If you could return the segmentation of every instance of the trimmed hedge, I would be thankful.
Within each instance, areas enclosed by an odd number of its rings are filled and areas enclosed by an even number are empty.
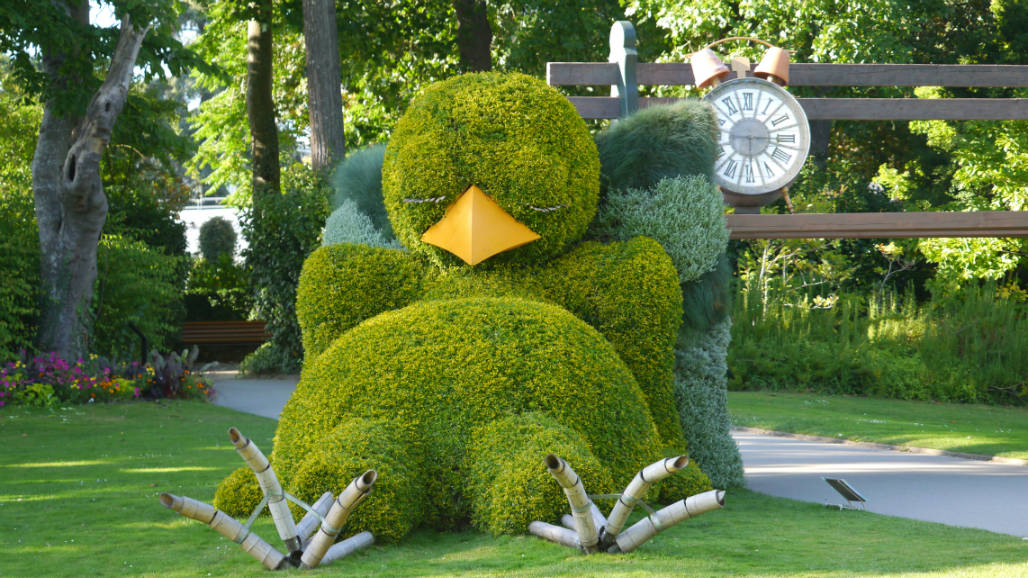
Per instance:
[[[686,100],[672,104],[644,108],[613,124],[607,129],[597,134],[596,141],[601,161],[603,191],[652,188],[663,178],[696,175],[712,178],[719,131],[714,109],[704,101]]]
[[[595,214],[599,191],[599,161],[597,151],[583,121],[566,97],[539,80],[519,73],[476,73],[457,77],[430,85],[398,122],[386,148],[382,184],[386,207],[398,240],[413,252],[427,256],[438,265],[462,265],[460,260],[448,252],[420,241],[423,233],[442,218],[449,205],[472,185],[476,185],[513,217],[543,237],[539,240],[493,257],[478,267],[490,267],[503,263],[539,262],[561,253],[572,242],[580,238]]]
[[[405,306],[420,294],[421,278],[424,273],[423,266],[410,258],[409,254],[399,251],[353,244],[345,243],[321,247],[313,252],[304,263],[298,282],[296,307],[306,360],[314,359],[345,331],[379,313]]]
[[[340,484],[356,476],[369,464],[405,464],[379,480],[377,495],[405,495],[394,503],[369,507],[360,527],[388,540],[420,525],[450,530],[473,518],[475,525],[495,531],[525,531],[514,526],[520,518],[539,519],[552,514],[553,505],[534,497],[542,488],[518,485],[534,467],[544,470],[541,456],[528,451],[503,469],[510,477],[495,480],[508,488],[508,500],[522,500],[528,510],[516,514],[484,490],[483,477],[491,477],[509,449],[497,448],[491,437],[518,431],[528,447],[563,438],[570,458],[583,456],[582,473],[590,471],[590,451],[610,478],[583,479],[592,492],[606,493],[618,490],[610,480],[625,484],[640,467],[665,455],[665,445],[661,442],[641,389],[608,341],[595,330],[560,307],[516,298],[476,298],[422,301],[400,310],[383,313],[346,332],[322,354],[306,364],[300,385],[281,414],[272,460],[287,488],[295,488],[316,462],[320,479]],[[363,437],[346,425],[355,419],[384,424],[382,433]],[[710,485],[697,469],[682,476],[694,486],[685,490],[695,494]],[[224,504],[226,511],[242,515],[251,504]],[[339,453],[359,454],[366,462],[335,455]],[[545,413],[545,417],[523,418],[525,413]],[[310,495],[340,488],[318,487]],[[581,444],[566,429],[581,435]]]
[[[655,240],[642,237],[610,244],[587,242],[544,266],[519,268],[501,267],[484,270],[466,267],[440,269],[417,262],[407,253],[347,244],[322,247],[307,260],[300,281],[297,306],[307,359],[313,359],[347,329],[379,313],[422,299],[430,300],[488,296],[517,297],[557,304],[590,324],[608,340],[632,372],[646,396],[662,438],[672,445],[681,444],[681,431],[674,408],[673,387],[673,349],[682,313],[682,300],[675,271],[670,259]]]

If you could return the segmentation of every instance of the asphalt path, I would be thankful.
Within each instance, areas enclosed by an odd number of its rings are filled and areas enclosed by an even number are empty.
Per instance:
[[[846,499],[824,481],[825,477],[843,479],[867,499],[863,506],[870,512],[1010,534],[1028,539],[1028,467],[987,461],[886,450],[737,431],[732,433],[739,446],[743,460],[748,488],[760,493],[829,505],[849,505]]]
[[[732,433],[742,454],[748,488],[759,493],[834,506],[849,504],[823,478],[842,478],[867,499],[862,507],[872,512],[1014,535],[1028,540],[1028,466],[997,463],[946,456],[927,455],[737,431]],[[295,376],[254,379],[236,377],[233,371],[209,372],[215,383],[215,404],[277,420],[299,379]]]

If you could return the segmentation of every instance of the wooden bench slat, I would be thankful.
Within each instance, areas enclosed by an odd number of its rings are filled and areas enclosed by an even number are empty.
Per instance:
[[[193,321],[194,322],[184,322],[181,335],[181,341],[186,344],[227,344],[264,343],[270,336],[266,329],[265,322],[261,321]]]
[[[928,86],[963,87],[1028,87],[1028,65],[951,65],[929,64],[864,64],[792,63],[790,67],[790,84],[796,86],[884,86],[905,87]],[[547,67],[547,83],[553,86],[616,85],[620,79],[616,63],[562,62],[548,62]],[[692,85],[695,83],[690,63],[637,63],[636,80],[641,85]],[[751,70],[756,69],[757,63],[752,63]]]
[[[1028,236],[1028,211],[981,211],[974,212],[848,213],[829,214],[815,213],[772,215],[764,214],[734,214],[726,216],[727,226],[730,230],[732,239],[773,238],[891,238],[914,237],[1021,237]]]
[[[860,120],[869,121],[941,120],[1028,120],[1028,99],[927,99],[905,98],[901,99],[883,98],[798,98],[810,120]],[[617,119],[620,114],[619,100],[615,97],[568,97],[583,119]],[[668,104],[683,99],[660,97],[643,97],[638,99],[640,108],[662,104]]]

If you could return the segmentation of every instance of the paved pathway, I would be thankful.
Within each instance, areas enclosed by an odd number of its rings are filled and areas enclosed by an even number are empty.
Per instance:
[[[843,478],[867,499],[866,509],[877,513],[982,529],[1028,538],[1028,467],[943,456],[936,456],[796,439],[746,432],[733,432],[743,457],[748,487],[757,492],[805,501],[832,504],[846,504],[844,500],[821,477]]]
[[[747,432],[734,432],[744,461],[748,488],[757,492],[816,503],[841,504],[846,502],[823,481],[822,477],[843,478],[867,498],[867,510],[877,513],[982,529],[1028,538],[1028,466],[992,463],[944,456],[934,456],[780,437]],[[211,372],[217,393],[216,404],[276,420],[299,379],[295,376],[256,379],[236,378],[234,372]]]

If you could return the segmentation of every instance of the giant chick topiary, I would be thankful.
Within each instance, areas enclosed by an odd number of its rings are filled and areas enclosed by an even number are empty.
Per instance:
[[[551,451],[573,463],[590,492],[613,493],[645,464],[687,451],[673,393],[674,347],[682,315],[682,295],[673,261],[656,241],[642,236],[613,242],[582,241],[597,209],[600,185],[598,151],[583,122],[566,98],[540,81],[521,74],[478,73],[454,78],[429,86],[398,122],[385,151],[382,185],[392,229],[407,251],[348,243],[324,245],[307,259],[299,282],[297,308],[306,355],[300,383],[280,416],[271,462],[287,490],[310,502],[326,489],[339,489],[370,467],[380,472],[375,494],[351,516],[347,528],[371,531],[379,541],[397,540],[419,526],[447,530],[469,525],[494,533],[524,533],[530,520],[556,521],[568,505],[542,462]],[[220,485],[214,503],[229,513],[243,515],[256,506],[253,475],[243,467]],[[693,464],[661,484],[664,497],[681,498],[710,489],[709,479]]]

